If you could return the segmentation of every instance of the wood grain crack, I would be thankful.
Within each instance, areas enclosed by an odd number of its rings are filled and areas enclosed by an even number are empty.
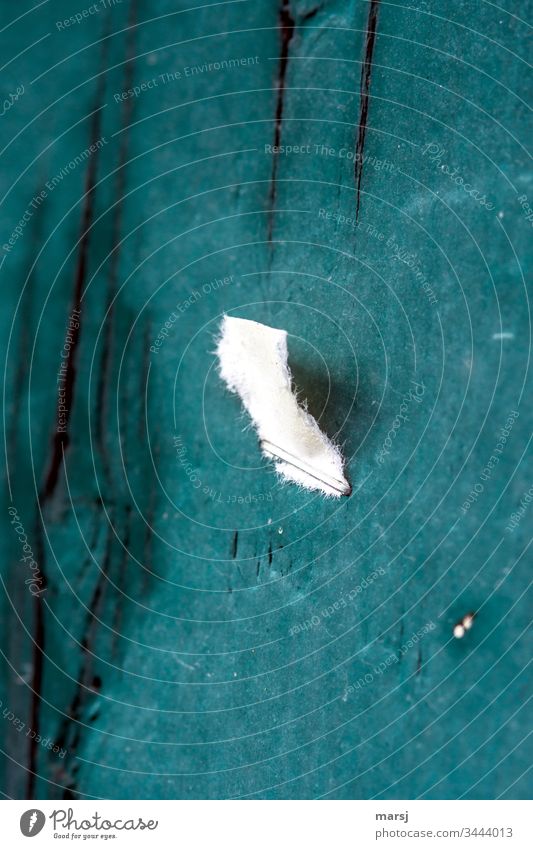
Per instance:
[[[278,157],[277,151],[280,145],[285,99],[285,86],[289,56],[289,48],[294,34],[295,22],[291,14],[289,0],[282,0],[278,16],[281,45],[278,75],[274,133],[272,171],[270,185],[268,231],[268,240],[271,244],[272,239],[277,189]]]
[[[99,576],[87,609],[81,645],[82,658],[77,680],[76,688],[66,713],[56,742],[59,747],[67,749],[67,756],[70,762],[75,754],[78,746],[81,734],[80,722],[87,692],[95,692],[94,681],[98,681],[98,676],[94,675],[92,668],[97,627],[103,603],[105,589],[111,562],[111,544],[112,532],[108,531],[105,554]],[[76,763],[71,769],[72,781],[63,794],[63,799],[74,798],[75,783],[74,778],[77,768]]]
[[[370,90],[372,67],[376,36],[380,0],[370,0],[365,41],[365,50],[361,73],[360,88],[360,102],[354,173],[356,193],[356,222],[359,214],[361,185],[363,169],[363,156],[366,134],[370,100]]]
[[[39,510],[35,525],[36,550],[43,582],[43,589],[47,587],[44,537],[41,517],[47,504],[54,498],[65,453],[69,445],[69,426],[75,391],[77,354],[81,336],[82,316],[80,305],[87,273],[89,240],[94,214],[94,190],[96,179],[99,147],[95,143],[101,136],[101,109],[97,106],[103,102],[105,77],[103,73],[98,86],[96,98],[97,107],[91,122],[91,143],[97,148],[89,161],[86,177],[84,199],[81,220],[81,234],[74,277],[74,287],[69,316],[76,308],[80,313],[78,327],[71,330],[71,345],[64,376],[64,394],[62,402],[66,408],[65,424],[60,431],[57,427],[58,413],[57,409],[54,423],[56,428],[52,442],[51,453],[43,484],[38,496]],[[32,695],[30,714],[30,725],[37,734],[30,740],[28,770],[27,799],[33,799],[37,772],[37,760],[39,745],[36,739],[40,729],[40,709],[45,651],[44,601],[41,594],[35,597],[33,656]]]

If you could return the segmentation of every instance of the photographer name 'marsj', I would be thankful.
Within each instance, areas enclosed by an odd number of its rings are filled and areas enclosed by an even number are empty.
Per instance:
[[[75,819],[73,809],[55,809],[48,818],[53,821],[54,837],[61,838],[76,837],[75,831],[82,831],[87,832],[92,831],[101,832],[120,831],[155,830],[158,826],[158,820],[149,820],[145,822],[142,817],[111,820],[102,816],[96,812],[91,817],[78,820]],[[59,829],[65,829],[67,833],[61,834]]]

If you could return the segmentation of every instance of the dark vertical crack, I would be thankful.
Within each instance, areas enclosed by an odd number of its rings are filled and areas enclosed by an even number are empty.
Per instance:
[[[101,527],[101,519],[100,512],[102,505],[102,500],[98,497],[93,501],[97,508],[94,512],[94,518],[91,536],[87,545],[88,549],[88,556],[82,561],[78,577],[78,581],[80,584],[88,568],[93,562],[92,553],[96,547]]]
[[[154,536],[153,527],[155,519],[156,490],[152,474],[150,477],[150,486],[146,510],[146,521],[143,546],[143,592],[147,592],[150,581],[150,576],[157,577],[156,573],[153,568],[153,558]],[[153,446],[153,457],[157,458],[159,451],[159,444]]]
[[[99,577],[87,612],[81,645],[82,658],[75,692],[61,730],[58,744],[64,749],[68,740],[68,750],[70,758],[76,752],[81,734],[80,722],[86,693],[99,689],[99,678],[92,673],[94,646],[98,630],[98,621],[103,602],[105,588],[111,564],[111,533],[108,533],[106,549]],[[111,356],[113,325],[111,304],[117,289],[119,251],[118,247],[120,238],[122,219],[122,200],[125,190],[125,167],[128,151],[128,132],[121,133],[121,140],[115,190],[120,202],[116,205],[112,225],[112,251],[109,276],[106,309],[110,308],[105,328],[97,391],[97,413],[95,425],[95,440],[101,449],[104,477],[109,486],[111,481],[110,468],[106,461],[104,446],[103,425],[107,411],[107,390],[111,368]],[[136,5],[134,1],[131,6],[126,51],[127,57],[124,73],[124,87],[129,89],[133,76],[133,35],[135,31]],[[92,219],[92,204],[84,222],[83,261],[79,268],[76,291],[79,299],[83,290],[83,282],[86,270],[88,236]],[[120,570],[122,576],[129,542],[131,508],[127,507],[126,514],[125,545],[126,551],[121,561]],[[64,790],[63,799],[74,798],[76,785],[75,776],[77,769],[75,764],[71,771],[71,782]],[[122,128],[126,127],[131,117],[132,104],[125,100],[122,109]],[[96,163],[92,161],[91,186],[87,196],[92,198]],[[116,607],[117,612],[113,624],[114,628],[119,628],[120,602]],[[105,87],[105,73],[101,77],[101,86]]]
[[[43,487],[39,496],[41,506],[53,496],[57,485],[64,454],[70,443],[69,427],[73,403],[77,371],[76,364],[82,324],[81,299],[87,274],[89,245],[94,214],[94,189],[96,180],[99,146],[91,156],[87,171],[81,225],[81,235],[75,271],[73,296],[69,316],[76,310],[80,315],[76,322],[78,326],[71,329],[72,340],[64,378],[65,427],[59,432],[57,426],[53,439],[51,456]],[[101,137],[101,109],[97,108],[91,123],[91,145],[95,145]],[[96,103],[102,103],[104,81],[101,77]]]
[[[315,17],[319,11],[323,8],[323,4],[319,4],[319,5],[313,8],[303,15],[301,19],[302,23],[307,22]]]
[[[273,556],[272,546],[272,542],[270,539],[269,543],[268,554],[268,562],[270,566],[272,564]]]
[[[20,417],[22,409],[25,377],[30,361],[31,325],[31,305],[34,301],[33,290],[34,273],[30,269],[26,279],[26,288],[20,308],[20,327],[19,344],[12,393],[12,407],[8,418],[6,439],[8,447],[7,456],[14,458],[17,456],[17,440],[20,429]],[[30,609],[34,624],[34,639],[27,654],[24,649],[18,634],[14,634],[13,649],[9,652],[18,668],[20,651],[25,659],[31,656],[33,669],[32,682],[33,691],[30,691],[28,698],[31,721],[35,721],[36,714],[35,687],[40,692],[42,680],[42,666],[36,652],[35,644],[44,645],[44,626],[39,596],[31,596]],[[35,772],[36,765],[31,737],[28,746],[28,766],[30,770],[26,779],[28,787],[33,790],[34,778],[31,772]],[[34,237],[35,246],[41,243],[40,233]],[[36,547],[37,562],[42,565],[42,560]],[[35,220],[39,223],[39,232],[42,216],[37,216]],[[40,184],[35,196],[42,190]],[[41,572],[44,587],[44,574],[41,568]]]
[[[363,154],[366,135],[370,98],[370,88],[373,56],[375,45],[379,7],[380,0],[370,0],[365,41],[365,50],[361,73],[360,88],[360,100],[359,117],[354,172],[356,192],[356,220],[358,220],[360,201],[360,196],[363,167]]]
[[[30,728],[37,733],[40,726],[40,704],[42,688],[44,652],[45,640],[44,617],[43,603],[40,595],[34,598],[34,636],[32,654],[32,694],[30,712]],[[35,786],[37,767],[37,748],[36,737],[30,738],[29,751],[28,774],[28,784],[27,791],[29,800],[33,798]],[[42,553],[39,561],[41,565],[41,573],[44,577],[42,566]]]
[[[129,133],[125,131],[131,122],[134,106],[134,98],[129,98],[122,102],[121,117],[121,129],[117,171],[114,191],[117,202],[113,208],[113,217],[111,231],[112,244],[105,310],[105,324],[103,332],[102,348],[96,399],[95,441],[98,446],[102,462],[103,474],[109,486],[111,482],[110,462],[105,446],[105,423],[107,419],[109,389],[112,359],[112,349],[114,325],[114,307],[118,286],[120,251],[120,238],[122,230],[123,202],[126,186],[126,164],[128,160],[129,142]],[[137,2],[132,2],[130,10],[123,81],[123,90],[130,90],[133,84],[135,51],[135,40],[137,13]]]
[[[43,579],[42,585],[43,589],[47,586],[43,529],[40,519],[48,502],[54,497],[65,453],[69,445],[69,428],[76,381],[76,364],[82,324],[80,305],[87,273],[89,240],[94,214],[94,189],[96,180],[99,146],[89,160],[86,179],[81,221],[81,234],[74,277],[74,286],[69,316],[76,310],[80,312],[78,327],[71,329],[72,340],[64,378],[64,404],[66,408],[64,424],[60,433],[57,427],[58,411],[54,423],[55,429],[48,466],[38,498],[40,512],[36,519],[36,549],[40,571]],[[35,596],[34,607],[35,636],[33,647],[32,699],[30,712],[32,729],[37,734],[30,740],[28,772],[27,798],[32,799],[34,795],[37,767],[38,744],[36,739],[40,729],[40,709],[45,649],[44,603],[41,594]],[[101,112],[105,83],[105,72],[100,78],[96,96],[96,108],[91,123],[91,145],[101,137]],[[102,64],[105,71],[107,54],[102,50]]]
[[[235,559],[237,555],[238,541],[238,531],[235,531],[234,534],[232,546],[232,559]]]
[[[130,504],[127,504],[125,510],[125,526],[124,535],[122,541],[122,554],[120,561],[118,579],[116,584],[118,595],[114,608],[114,613],[111,627],[112,635],[111,653],[115,657],[119,641],[122,618],[124,598],[123,589],[126,584],[125,577],[128,560],[131,535],[131,520],[132,508]]]
[[[148,589],[151,575],[155,574],[152,568],[154,540],[153,525],[155,520],[156,492],[153,474],[150,474],[150,486],[146,501],[146,520],[143,545],[143,562],[142,589],[143,595]],[[146,394],[149,366],[149,340],[151,333],[150,324],[147,320],[143,337],[143,365],[140,376],[140,385],[141,409],[139,417],[141,428],[139,432],[139,438],[145,440],[148,415]],[[159,449],[159,441],[154,441],[152,449],[154,463],[158,463]]]
[[[421,647],[419,644],[418,651],[417,664],[416,675],[419,675],[421,670],[422,662],[422,656]]]
[[[143,565],[142,588],[143,593],[147,591],[150,583],[150,576],[156,576],[152,566],[153,556],[153,544],[154,540],[153,525],[155,518],[155,500],[156,490],[151,479],[150,489],[146,511],[146,522],[143,546]]]
[[[147,427],[148,412],[146,403],[147,399],[147,387],[150,359],[149,351],[151,332],[151,325],[148,319],[144,327],[142,347],[142,362],[140,374],[141,412],[138,422],[138,438],[144,441],[146,435]]]
[[[278,150],[281,140],[281,134],[284,108],[285,86],[290,44],[294,34],[295,22],[290,11],[290,0],[282,0],[278,16],[281,43],[277,87],[277,94],[274,133],[274,149]],[[274,214],[274,209],[276,201],[277,188],[278,154],[274,151],[273,156],[269,198],[268,239],[270,244],[272,241]]]
[[[16,453],[17,436],[20,430],[20,424],[19,420],[24,396],[25,379],[30,361],[30,348],[33,335],[31,310],[35,299],[33,291],[36,268],[29,267],[26,277],[25,291],[21,301],[20,312],[20,332],[15,374],[13,382],[12,401],[12,407],[7,424],[7,432],[8,456],[15,457]],[[32,234],[32,240],[35,246],[40,245],[42,241],[42,231],[44,215],[34,216],[35,230]],[[35,192],[34,197],[41,192],[43,180],[41,180]],[[34,258],[32,254],[31,261],[33,266]]]
[[[66,741],[73,722],[80,718],[85,692],[93,688],[92,684],[95,679],[91,672],[93,644],[96,638],[98,618],[110,565],[110,535],[99,578],[88,611],[81,646],[82,658],[77,687],[64,723],[60,740]],[[110,306],[116,287],[118,276],[118,243],[121,229],[122,213],[122,200],[124,193],[124,167],[127,160],[127,133],[122,133],[119,154],[119,163],[115,189],[120,200],[115,213],[112,229],[113,251],[111,259],[108,294],[106,308]],[[93,156],[88,171],[85,212],[82,228],[83,235],[79,255],[75,292],[76,304],[80,303],[87,267],[89,236],[93,218],[94,189],[97,161]],[[109,314],[104,334],[103,349],[97,392],[97,414],[94,437],[101,448],[103,441],[103,422],[106,409],[105,389],[109,377],[112,324]],[[135,30],[136,3],[131,4],[127,48],[127,59],[124,73],[125,87],[128,88],[132,78],[133,34]],[[100,79],[100,100],[102,99],[106,81],[107,55],[103,52],[103,70]],[[77,726],[69,748],[70,753],[75,752],[80,736],[80,726]],[[126,101],[123,105],[122,118],[124,127],[130,116],[131,105]],[[64,799],[74,798],[74,779],[69,787],[65,787]],[[93,129],[93,138],[100,137],[100,112],[96,112],[98,120]],[[73,354],[74,344],[69,362],[72,366],[71,384],[73,393],[75,375]],[[51,483],[55,489],[60,466],[59,462],[54,480],[49,474],[47,484],[49,489]],[[104,464],[104,475],[109,485],[110,481],[109,468]],[[129,516],[127,516],[126,535],[129,535]],[[75,342],[78,344],[81,322]],[[65,447],[69,444],[67,432]],[[108,44],[108,39],[104,39],[104,46]],[[74,765],[72,773],[77,771]]]
[[[56,743],[61,749],[66,749],[69,760],[75,755],[81,735],[81,729],[80,724],[86,692],[95,692],[94,682],[99,677],[94,675],[92,667],[98,623],[104,598],[105,589],[111,562],[111,546],[112,532],[108,531],[107,543],[102,565],[99,576],[87,609],[81,644],[82,657],[77,679],[77,685],[61,726]],[[63,799],[74,798],[75,783],[73,779],[69,787],[65,787]],[[73,776],[77,770],[77,764],[70,769]]]

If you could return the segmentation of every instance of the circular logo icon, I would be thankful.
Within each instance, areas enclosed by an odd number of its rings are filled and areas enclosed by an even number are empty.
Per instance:
[[[20,821],[20,828],[23,835],[27,837],[32,837],[38,834],[43,828],[45,824],[46,818],[44,813],[37,809],[30,809],[22,814]]]

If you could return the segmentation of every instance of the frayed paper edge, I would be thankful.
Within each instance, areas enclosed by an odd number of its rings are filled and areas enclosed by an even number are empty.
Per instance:
[[[219,361],[219,374],[229,390],[238,395],[258,435],[263,456],[274,461],[274,467],[282,482],[297,484],[300,488],[319,491],[325,496],[337,498],[351,494],[351,487],[344,475],[344,461],[340,448],[323,432],[305,404],[300,403],[292,385],[292,377],[288,364],[287,335],[286,331],[248,320],[225,315],[222,320],[215,353]]]

